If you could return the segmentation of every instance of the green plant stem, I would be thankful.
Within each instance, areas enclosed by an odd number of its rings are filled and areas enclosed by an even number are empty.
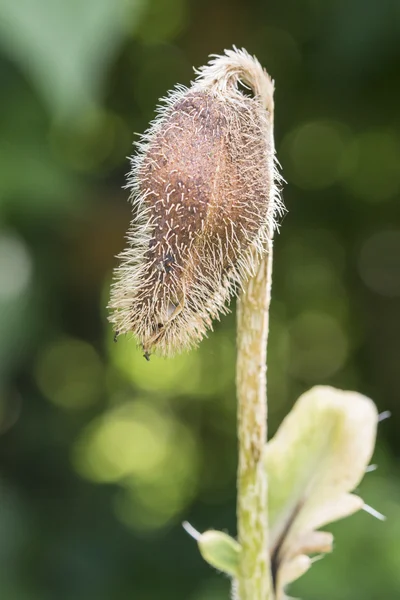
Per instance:
[[[260,460],[267,436],[266,360],[272,273],[272,242],[271,240],[268,255],[262,261],[255,276],[249,280],[238,302],[237,359],[238,435],[239,449],[237,513],[238,517],[238,537],[242,548],[237,586],[239,600],[273,600],[268,544],[267,477]]]

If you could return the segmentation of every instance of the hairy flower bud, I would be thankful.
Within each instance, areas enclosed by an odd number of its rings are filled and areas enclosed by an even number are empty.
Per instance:
[[[116,269],[110,304],[112,321],[118,334],[132,332],[139,340],[147,358],[153,352],[168,356],[198,343],[212,325],[212,320],[225,311],[227,302],[245,279],[253,275],[260,259],[265,253],[275,225],[275,214],[282,210],[276,183],[278,176],[275,168],[272,124],[273,84],[258,62],[244,51],[234,50],[214,59],[199,71],[197,78],[190,88],[179,87],[172,91],[159,108],[159,115],[139,142],[139,152],[132,160],[132,169],[129,180],[134,208],[134,218],[128,233],[128,248],[120,254],[120,266]],[[242,92],[239,83],[249,86],[255,94],[251,97]]]

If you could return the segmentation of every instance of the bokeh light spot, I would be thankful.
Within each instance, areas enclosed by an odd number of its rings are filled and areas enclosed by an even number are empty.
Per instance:
[[[372,202],[388,200],[400,193],[400,141],[394,133],[382,130],[361,133],[349,146],[347,150],[347,161],[351,166],[344,180],[344,185],[351,193],[364,200]]]
[[[381,231],[374,234],[367,239],[361,247],[358,264],[360,275],[366,285],[372,290],[384,296],[393,297],[400,296],[400,230],[395,231]]]
[[[124,404],[109,411],[92,422],[77,441],[74,447],[72,459],[76,470],[84,477],[96,483],[120,483],[123,489],[117,494],[115,508],[118,518],[127,525],[140,529],[149,529],[162,527],[180,511],[192,497],[197,485],[198,461],[196,444],[191,433],[185,426],[172,416],[142,401],[136,401]]]
[[[344,366],[348,353],[348,344],[346,336],[338,320],[327,314],[315,311],[308,311],[300,314],[290,326],[290,373],[302,381],[317,383],[333,375]]]
[[[115,497],[114,510],[118,519],[127,526],[139,531],[158,529],[164,527],[179,515],[194,495],[195,487],[191,478],[184,479],[175,477],[166,470],[165,475],[155,480],[119,490]]]
[[[24,293],[29,285],[32,274],[32,264],[29,252],[22,240],[11,232],[2,230],[0,233],[0,301],[10,301],[15,299]]]
[[[154,392],[158,391],[178,393],[193,393],[200,387],[201,377],[201,365],[198,353],[194,352],[181,354],[171,359],[165,359],[154,356],[147,362],[143,357],[143,352],[138,349],[136,341],[130,336],[119,336],[117,344],[110,340],[110,357],[115,366],[131,381],[144,390]]]
[[[343,124],[333,121],[316,120],[302,124],[284,138],[280,154],[285,175],[289,182],[293,182],[301,188],[309,190],[326,188],[336,182],[340,178],[344,152],[350,136],[350,132]]]
[[[44,395],[53,403],[63,408],[70,409],[83,409],[94,404],[100,396],[103,386],[103,369],[100,359],[92,346],[85,342],[77,339],[67,338],[58,341],[46,347],[39,357],[35,371],[37,384]]]
[[[348,297],[344,288],[342,276],[345,264],[345,253],[342,243],[327,229],[319,229],[303,228],[299,234],[292,235],[287,241],[281,252],[284,263],[283,275],[286,297],[295,298],[299,312],[303,309],[321,310],[341,318],[347,317],[349,310]]]
[[[94,481],[102,482],[117,481],[124,477],[133,473],[144,478],[153,470],[157,469],[164,458],[167,451],[168,440],[172,437],[171,422],[161,417],[157,411],[147,405],[138,403],[124,405],[105,414],[94,421],[84,433],[79,445],[79,455],[78,470],[86,477]]]

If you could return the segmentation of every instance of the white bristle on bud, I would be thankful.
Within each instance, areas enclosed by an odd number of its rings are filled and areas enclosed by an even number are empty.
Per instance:
[[[256,59],[243,50],[234,49],[214,58],[197,72],[198,76],[189,88],[178,86],[162,101],[156,118],[138,144],[138,153],[132,159],[128,183],[134,208],[134,217],[128,233],[128,247],[119,255],[120,265],[115,272],[110,302],[111,316],[117,334],[131,332],[138,338],[147,359],[152,352],[167,356],[196,345],[212,326],[212,321],[227,310],[227,303],[246,279],[254,275],[272,237],[277,215],[284,211],[279,196],[279,175],[276,167],[272,125],[273,101],[273,83]],[[252,89],[253,97],[244,94],[237,86],[241,82]]]

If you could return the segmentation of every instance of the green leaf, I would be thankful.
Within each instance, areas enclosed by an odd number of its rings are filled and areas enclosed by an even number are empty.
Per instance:
[[[304,573],[312,565],[308,554],[329,552],[332,547],[332,535],[325,532],[314,531],[320,527],[348,515],[362,508],[364,504],[362,499],[350,493],[360,482],[373,452],[375,442],[378,414],[374,403],[366,397],[354,392],[346,392],[329,387],[317,386],[301,396],[290,413],[284,420],[274,438],[266,445],[264,459],[268,477],[269,502],[270,550],[277,600],[284,597],[284,586]]]
[[[239,560],[241,547],[239,543],[227,534],[216,530],[209,530],[201,534],[194,529],[188,522],[183,524],[186,531],[197,541],[200,552],[205,561],[218,570],[223,572],[232,577],[236,577],[239,564]]]

